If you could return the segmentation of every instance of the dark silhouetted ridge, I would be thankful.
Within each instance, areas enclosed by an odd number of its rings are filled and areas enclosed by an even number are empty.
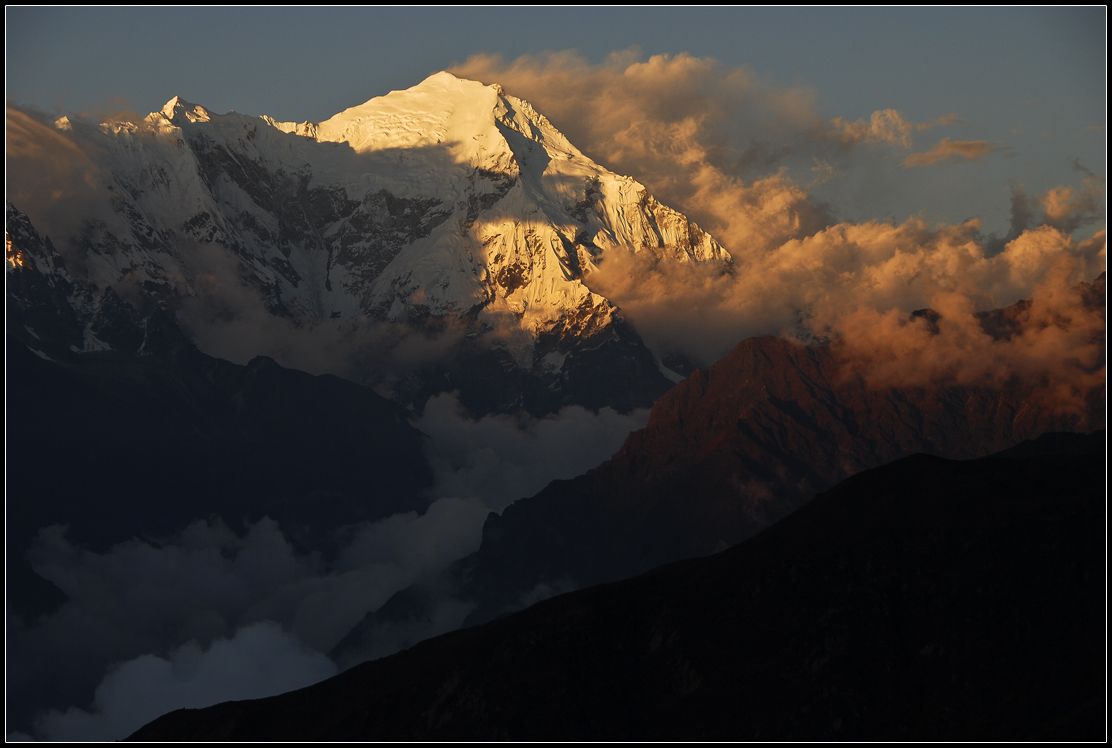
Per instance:
[[[853,476],[747,542],[713,556],[674,563],[636,578],[555,597],[511,616],[429,640],[396,655],[362,665],[315,686],[275,697],[170,713],[134,733],[132,740],[483,740],[602,739],[849,740],[1102,740],[1105,735],[1105,548],[1104,431],[1080,439],[1051,437],[1002,456],[960,462],[919,454]]]

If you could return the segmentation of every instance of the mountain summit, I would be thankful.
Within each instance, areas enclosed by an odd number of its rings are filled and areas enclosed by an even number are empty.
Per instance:
[[[641,184],[592,162],[527,102],[490,86],[440,72],[412,88],[370,100],[320,123],[291,123],[233,113],[221,115],[176,97],[141,121],[76,127],[99,147],[102,184],[111,196],[111,214],[87,216],[77,243],[87,251],[90,280],[100,288],[128,285],[161,304],[196,295],[213,271],[200,245],[219,245],[231,259],[221,265],[261,293],[268,312],[310,326],[333,320],[378,321],[425,326],[447,320],[464,321],[467,334],[487,340],[469,353],[489,360],[487,369],[513,373],[492,395],[474,398],[479,410],[508,410],[523,404],[542,413],[574,401],[591,407],[644,405],[668,386],[667,376],[608,299],[591,290],[590,274],[614,254],[651,252],[661,263],[730,263],[730,254],[686,217],[657,202]],[[614,349],[587,379],[618,378],[612,394],[580,392],[568,379],[567,360],[608,343]],[[427,392],[437,376],[427,372],[416,389]],[[55,127],[74,130],[68,119]]]
[[[533,335],[549,330],[571,314],[604,323],[614,310],[609,301],[591,291],[583,279],[606,252],[651,250],[664,259],[682,262],[729,261],[729,254],[687,218],[655,202],[640,183],[610,172],[587,158],[526,101],[505,94],[499,85],[485,86],[441,71],[413,88],[370,100],[317,125],[269,122],[283,132],[299,132],[316,141],[346,145],[358,158],[325,165],[320,175],[351,193],[377,196],[382,191],[409,200],[417,196],[431,204],[422,216],[429,233],[402,247],[373,278],[358,252],[348,252],[336,262],[338,307],[359,299],[359,312],[400,318],[418,308],[434,314],[460,314],[479,307],[484,315],[513,315]],[[349,225],[338,222],[324,236],[347,237]]]

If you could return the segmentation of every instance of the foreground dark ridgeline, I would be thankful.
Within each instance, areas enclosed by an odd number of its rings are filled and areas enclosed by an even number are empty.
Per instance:
[[[1104,431],[1087,436],[1055,433],[992,457],[962,462],[917,455],[856,475],[749,541],[709,558],[679,562],[635,578],[552,598],[514,616],[439,637],[388,658],[362,665],[315,686],[272,698],[169,713],[130,736],[137,740],[608,739],[1103,739],[1105,732]]]

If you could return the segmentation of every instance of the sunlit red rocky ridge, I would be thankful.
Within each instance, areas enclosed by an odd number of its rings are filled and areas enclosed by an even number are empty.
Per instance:
[[[610,460],[577,479],[553,482],[536,496],[519,501],[487,520],[481,549],[462,564],[463,594],[479,603],[468,621],[482,622],[544,594],[624,578],[677,559],[708,554],[744,540],[799,507],[817,493],[858,472],[919,452],[954,459],[978,458],[1050,431],[1091,432],[1104,427],[1103,382],[1081,393],[1079,410],[1063,409],[1048,401],[1042,382],[1017,379],[1005,386],[942,384],[924,387],[878,386],[851,372],[838,345],[804,345],[778,337],[748,338],[707,371],[699,370],[656,401],[647,427],[630,435],[621,450]],[[1080,289],[1094,312],[1103,315],[1104,276]],[[984,317],[986,327],[1020,315],[1024,304]]]

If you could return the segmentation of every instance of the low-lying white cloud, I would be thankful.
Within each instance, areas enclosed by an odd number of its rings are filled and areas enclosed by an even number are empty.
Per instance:
[[[487,514],[538,491],[554,478],[569,478],[588,470],[616,451],[630,431],[645,425],[647,409],[623,415],[604,407],[597,415],[575,406],[538,420],[525,414],[468,418],[454,394],[433,397],[416,424],[430,436],[426,447],[437,478],[432,503],[424,513],[406,512],[375,522],[337,530],[336,546],[329,557],[297,551],[275,521],[265,518],[238,535],[219,520],[193,522],[178,535],[157,542],[135,539],[99,552],[72,544],[61,525],[42,529],[28,557],[37,572],[57,586],[68,598],[57,612],[31,625],[9,630],[9,686],[54,691],[54,708],[40,720],[40,736],[55,739],[119,739],[164,711],[198,705],[199,694],[212,693],[214,701],[258,697],[265,686],[288,690],[329,675],[326,655],[367,613],[376,610],[400,589],[437,578],[450,564],[478,549]],[[363,656],[382,656],[459,625],[471,608],[444,588],[428,618],[384,628]],[[262,657],[269,646],[275,663],[288,668],[296,682],[271,679],[250,657]],[[230,673],[231,662],[244,673],[222,690],[205,685]]]
[[[201,708],[225,701],[262,698],[311,685],[337,673],[336,666],[324,655],[311,651],[273,622],[263,621],[240,629],[230,638],[219,638],[206,648],[192,641],[174,650],[165,658],[147,654],[116,666],[98,686],[91,711],[71,708],[63,712],[51,711],[41,719],[40,730],[45,739],[55,741],[111,741],[125,737],[155,718],[178,708]]]
[[[515,415],[493,414],[477,419],[468,417],[455,394],[443,393],[430,398],[416,426],[431,437],[426,452],[435,475],[434,496],[477,496],[493,511],[499,511],[515,500],[533,495],[554,479],[572,478],[596,466],[618,450],[630,432],[647,424],[649,409],[637,409],[623,415],[606,406],[596,414],[580,406],[566,406],[557,413],[539,419],[522,412]]]

